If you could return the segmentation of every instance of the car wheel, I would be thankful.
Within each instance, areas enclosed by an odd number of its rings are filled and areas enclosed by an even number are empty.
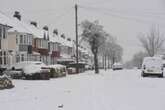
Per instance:
[[[142,77],[146,77],[147,76],[143,71],[141,75]]]
[[[163,73],[158,76],[161,78],[163,78]]]

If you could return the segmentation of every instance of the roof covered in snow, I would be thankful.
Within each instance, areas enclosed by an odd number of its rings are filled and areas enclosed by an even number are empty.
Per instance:
[[[0,12],[0,24],[5,25],[12,27],[13,23],[11,22],[10,18],[5,15],[4,13]]]
[[[49,38],[50,42],[52,42],[61,43],[60,38],[60,36],[53,34],[51,35],[50,36],[50,40]]]
[[[62,38],[61,36],[53,34],[53,35],[50,36],[50,42],[55,42],[59,43],[64,46],[73,47],[73,41],[69,41],[65,38]]]
[[[31,31],[28,30],[22,23],[22,22],[15,18],[10,18],[10,22],[12,22],[12,28],[7,31],[9,32],[13,32],[17,31],[18,32],[25,33],[32,34]]]

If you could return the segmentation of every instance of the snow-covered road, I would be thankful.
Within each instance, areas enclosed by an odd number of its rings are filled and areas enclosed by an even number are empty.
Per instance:
[[[101,71],[101,74],[97,75],[93,74],[93,72],[89,72],[77,75],[73,75],[62,78],[56,79],[52,79],[48,81],[33,81],[17,80],[13,80],[16,87],[10,90],[4,90],[0,91],[0,110],[165,110],[165,78],[141,78],[139,70],[126,70],[114,71],[110,70],[108,71]],[[62,105],[62,108],[57,107]]]

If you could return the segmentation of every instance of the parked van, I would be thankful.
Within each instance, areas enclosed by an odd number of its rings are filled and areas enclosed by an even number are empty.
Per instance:
[[[156,75],[160,77],[163,77],[163,63],[161,58],[159,57],[145,57],[143,61],[142,68],[142,76],[144,77],[150,75]]]
[[[115,70],[122,70],[123,69],[123,65],[120,63],[115,63],[112,65],[112,69]]]

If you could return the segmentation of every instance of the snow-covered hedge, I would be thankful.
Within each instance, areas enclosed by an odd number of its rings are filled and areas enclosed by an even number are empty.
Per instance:
[[[48,67],[50,70],[50,77],[53,78],[66,76],[67,73],[66,66],[58,64],[54,65],[49,65]]]
[[[0,76],[0,90],[5,89],[9,89],[14,87],[14,84],[13,86],[12,82],[10,78],[9,79],[7,75],[4,75]]]

